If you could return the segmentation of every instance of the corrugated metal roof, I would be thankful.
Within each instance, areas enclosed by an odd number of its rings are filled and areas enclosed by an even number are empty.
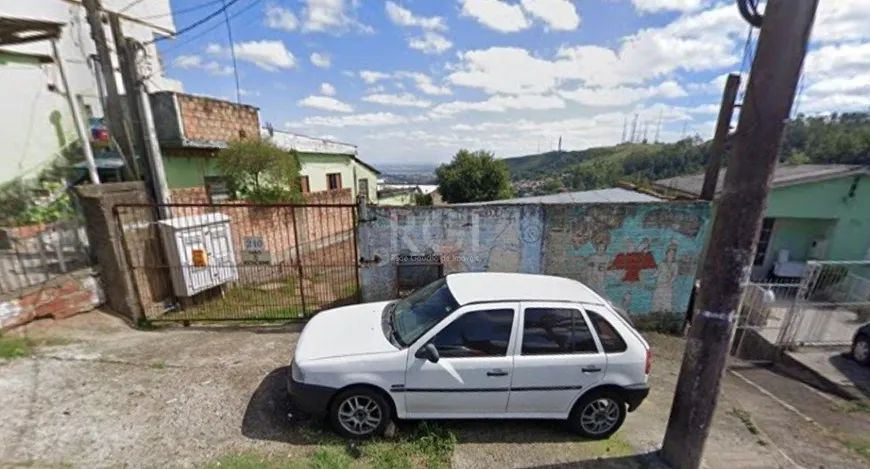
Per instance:
[[[646,194],[620,188],[610,188],[608,189],[561,193],[542,196],[537,196],[493,201],[478,203],[460,204],[463,205],[482,205],[505,204],[556,204],[579,203],[642,203],[659,202],[663,200]]]
[[[860,165],[849,165],[833,164],[829,165],[808,164],[804,165],[778,165],[775,170],[772,185],[778,187],[822,180],[868,172],[868,168]],[[658,188],[673,189],[690,195],[699,196],[703,185],[704,173],[689,175],[659,180],[654,183]],[[720,193],[723,186],[726,172],[724,168],[719,175],[716,194]]]

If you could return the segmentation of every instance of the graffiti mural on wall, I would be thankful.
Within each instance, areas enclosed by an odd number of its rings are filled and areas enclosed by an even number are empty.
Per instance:
[[[708,210],[705,205],[691,204],[637,204],[633,205],[604,205],[562,206],[549,208],[552,222],[545,243],[545,273],[565,276],[579,280],[624,308],[632,314],[684,312],[687,307],[707,226]]]

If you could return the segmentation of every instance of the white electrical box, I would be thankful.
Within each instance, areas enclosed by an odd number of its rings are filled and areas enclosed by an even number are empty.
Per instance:
[[[165,249],[175,295],[182,297],[189,297],[210,288],[237,280],[238,274],[232,239],[229,217],[221,213],[209,213],[205,214],[173,218],[159,221],[161,234]]]

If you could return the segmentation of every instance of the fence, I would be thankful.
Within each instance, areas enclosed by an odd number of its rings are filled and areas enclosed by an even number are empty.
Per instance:
[[[43,283],[63,274],[91,265],[87,238],[83,223],[79,218],[69,220],[51,223],[0,229],[0,294],[12,293],[18,290]]]
[[[794,305],[787,320],[787,324],[779,338],[780,345],[784,347],[807,346],[842,346],[849,345],[857,328],[870,320],[870,261],[812,261],[808,264],[797,293]]]
[[[750,282],[745,287],[736,318],[734,334],[731,349],[732,360],[730,366],[734,367],[746,364],[754,365],[758,364],[771,363],[775,360],[778,352],[776,344],[781,333],[792,310],[800,283],[786,279],[769,278]]]
[[[119,204],[114,207],[116,222],[122,234],[124,250],[139,300],[147,317],[153,320],[192,321],[302,319],[321,309],[357,302],[359,298],[359,284],[357,272],[356,206],[351,204],[307,204],[303,205],[231,203],[221,204],[192,203],[157,206],[149,204]],[[154,213],[160,208],[171,212],[172,218],[158,220]]]

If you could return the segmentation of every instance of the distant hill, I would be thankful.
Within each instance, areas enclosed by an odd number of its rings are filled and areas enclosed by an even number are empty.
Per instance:
[[[640,183],[702,171],[708,158],[710,142],[696,137],[672,143],[625,143],[613,146],[593,148],[579,151],[555,151],[505,159],[511,173],[511,178],[519,195],[541,195],[566,190],[587,190],[610,187],[621,181]],[[870,112],[836,114],[822,117],[799,117],[789,122],[784,137],[781,159],[784,164],[836,164],[870,164]]]

